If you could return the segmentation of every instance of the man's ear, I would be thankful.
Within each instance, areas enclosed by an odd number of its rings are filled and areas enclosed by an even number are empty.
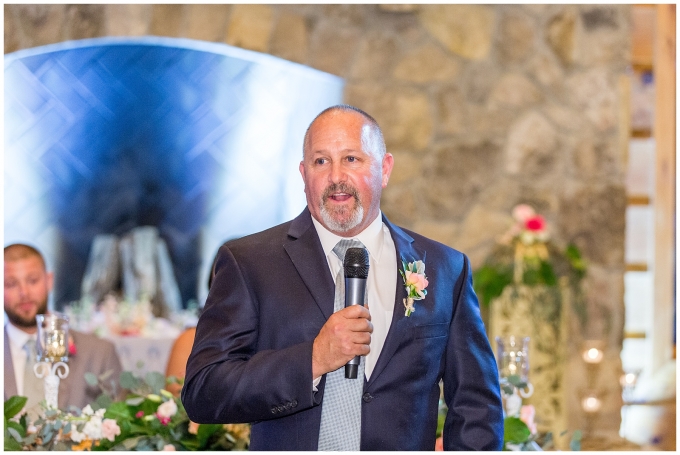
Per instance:
[[[54,277],[53,272],[47,272],[46,275],[47,287],[48,293],[52,291],[53,285],[53,279]]]
[[[383,159],[382,168],[382,188],[386,187],[394,165],[394,159],[392,153],[386,153]]]
[[[305,176],[304,161],[301,161],[299,165],[299,170],[303,179],[303,183],[305,180]]]

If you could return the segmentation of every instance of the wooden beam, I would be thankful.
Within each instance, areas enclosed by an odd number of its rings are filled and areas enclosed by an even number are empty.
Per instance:
[[[675,303],[674,292],[675,252],[675,175],[676,118],[675,114],[676,102],[676,8],[675,4],[656,5],[656,33],[654,39],[655,120],[654,125],[654,136],[656,144],[656,174],[654,203],[655,223],[654,304],[652,342],[652,370],[655,371],[673,357],[673,331]]]

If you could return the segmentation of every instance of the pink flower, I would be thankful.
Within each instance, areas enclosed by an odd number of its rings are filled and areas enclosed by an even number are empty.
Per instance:
[[[535,415],[535,409],[533,405],[523,405],[520,410],[520,420],[526,424],[532,434],[534,434],[538,431],[536,425],[534,421]]]
[[[145,412],[141,410],[139,411],[135,414],[136,419],[137,418],[142,418],[145,414],[143,413]]]
[[[541,215],[537,215],[533,217],[526,220],[525,225],[528,230],[535,232],[539,232],[544,230],[546,225],[545,219]]]
[[[170,444],[166,444],[163,448],[162,450],[165,451],[176,451],[176,449],[174,445]]]
[[[157,414],[157,416],[159,420],[162,425],[168,425],[168,424],[170,421],[171,420],[170,417],[164,417]]]
[[[188,433],[196,435],[198,431],[199,425],[199,424],[192,421],[190,421],[188,429]]]
[[[121,430],[117,423],[115,419],[104,419],[101,427],[102,437],[107,439],[110,441],[114,441],[116,436],[121,434]]]
[[[441,435],[440,437],[436,439],[435,446],[435,451],[444,451],[443,441],[443,437]]]
[[[406,283],[405,281],[406,286],[412,285],[414,289],[419,296],[421,295],[423,290],[429,285],[428,281],[424,275],[418,273],[407,271],[405,273]]]
[[[534,209],[530,206],[526,204],[519,204],[513,209],[512,214],[513,218],[519,222],[523,223],[527,220],[535,215]]]

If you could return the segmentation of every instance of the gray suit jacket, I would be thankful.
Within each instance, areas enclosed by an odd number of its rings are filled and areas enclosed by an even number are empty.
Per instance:
[[[60,380],[58,401],[59,409],[65,409],[72,405],[82,409],[86,405],[94,402],[101,393],[100,387],[88,385],[84,378],[86,372],[91,372],[98,376],[111,369],[114,373],[108,378],[113,379],[118,383],[122,368],[114,345],[109,341],[98,338],[97,336],[71,330],[70,334],[73,338],[76,349],[76,354],[69,357],[69,375],[64,379]],[[17,388],[8,336],[5,331],[4,338],[4,401],[17,394]]]

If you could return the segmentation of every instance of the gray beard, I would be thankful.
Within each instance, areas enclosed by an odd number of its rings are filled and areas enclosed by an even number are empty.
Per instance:
[[[351,210],[351,215],[346,222],[340,222],[335,219],[330,211],[326,208],[323,202],[320,206],[320,214],[325,224],[331,231],[338,232],[346,232],[351,230],[359,225],[363,219],[364,213],[363,207],[358,202]]]

